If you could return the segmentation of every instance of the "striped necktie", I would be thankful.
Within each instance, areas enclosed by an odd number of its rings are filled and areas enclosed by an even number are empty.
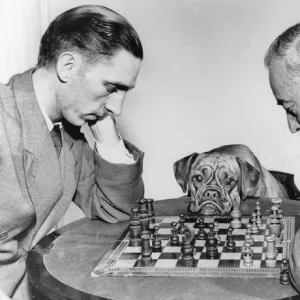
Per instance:
[[[59,124],[56,124],[50,133],[55,146],[58,157],[59,157],[62,147],[62,143],[61,130]]]

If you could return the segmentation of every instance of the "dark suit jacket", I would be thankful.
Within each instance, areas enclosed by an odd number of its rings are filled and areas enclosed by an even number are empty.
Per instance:
[[[103,159],[94,151],[90,147],[79,131],[80,129],[65,123],[63,135],[63,149],[59,160],[45,121],[35,96],[32,81],[32,69],[22,74],[12,77],[7,85],[0,85],[0,289],[9,295],[13,294],[25,271],[26,259],[26,254],[63,216],[72,200],[92,219],[100,218],[109,222],[116,222],[129,219],[130,210],[143,195],[144,191],[143,183],[141,178],[143,153],[131,144],[124,142],[128,149],[135,157],[136,163],[131,165],[109,163]]]

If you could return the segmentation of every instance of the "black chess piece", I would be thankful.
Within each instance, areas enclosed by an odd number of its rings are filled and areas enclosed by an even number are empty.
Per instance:
[[[204,229],[205,227],[204,220],[205,219],[201,218],[199,220],[199,226],[198,224],[199,230],[197,235],[197,239],[200,240],[206,240],[207,236],[207,235]]]
[[[153,204],[154,200],[151,198],[150,198],[146,200],[146,206],[149,219],[150,217],[150,222],[152,223],[156,223],[155,222],[154,216],[155,216]]]
[[[291,280],[290,279],[288,265],[288,261],[287,259],[283,259],[282,262],[281,270],[280,275],[280,283],[284,285],[290,284]]]
[[[171,224],[172,228],[172,235],[170,239],[171,245],[172,246],[178,246],[179,244],[179,236],[177,234],[177,230],[176,228],[177,224],[176,222],[172,222]]]
[[[159,231],[159,226],[154,226],[153,230],[154,230],[153,234],[152,249],[153,252],[161,252],[162,250],[162,243],[160,239],[159,240],[159,236],[158,229]]]
[[[132,211],[133,215],[132,215],[129,227],[130,233],[130,241],[129,245],[133,247],[139,246],[141,241],[140,237],[141,229],[141,224],[138,213],[138,209],[136,208],[132,208]]]
[[[231,250],[235,248],[236,243],[234,241],[232,231],[233,233],[233,229],[234,228],[230,227],[228,229],[227,241],[226,242],[226,247]]]
[[[141,261],[142,265],[147,266],[152,263],[152,252],[150,244],[150,237],[149,235],[145,235],[141,237]]]
[[[184,223],[185,225],[185,216],[182,212],[179,216],[180,217],[178,221],[179,224],[178,233],[183,234],[184,234],[185,230]]]
[[[215,236],[215,233],[210,231],[210,232],[207,233],[206,246],[206,258],[210,259],[214,259],[218,258],[218,251],[217,244],[218,242]]]
[[[192,266],[194,261],[194,247],[190,244],[192,243],[188,242],[184,237],[183,242],[183,244],[181,248],[181,254],[182,252],[181,260],[181,264],[184,266]]]

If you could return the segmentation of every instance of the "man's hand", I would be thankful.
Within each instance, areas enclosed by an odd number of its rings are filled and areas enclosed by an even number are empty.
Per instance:
[[[96,122],[90,122],[89,125],[94,137],[98,142],[100,144],[101,148],[114,148],[118,146],[120,139],[116,126],[116,123],[114,118],[112,115],[108,115],[101,119]]]

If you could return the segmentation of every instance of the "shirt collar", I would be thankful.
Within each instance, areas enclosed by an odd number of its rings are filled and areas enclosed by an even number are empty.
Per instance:
[[[62,128],[62,122],[58,122],[54,124],[50,119],[49,117],[43,109],[40,104],[39,102],[39,104],[40,108],[45,120],[47,126],[50,133],[53,129],[55,124],[56,125],[58,124],[61,130]]]

